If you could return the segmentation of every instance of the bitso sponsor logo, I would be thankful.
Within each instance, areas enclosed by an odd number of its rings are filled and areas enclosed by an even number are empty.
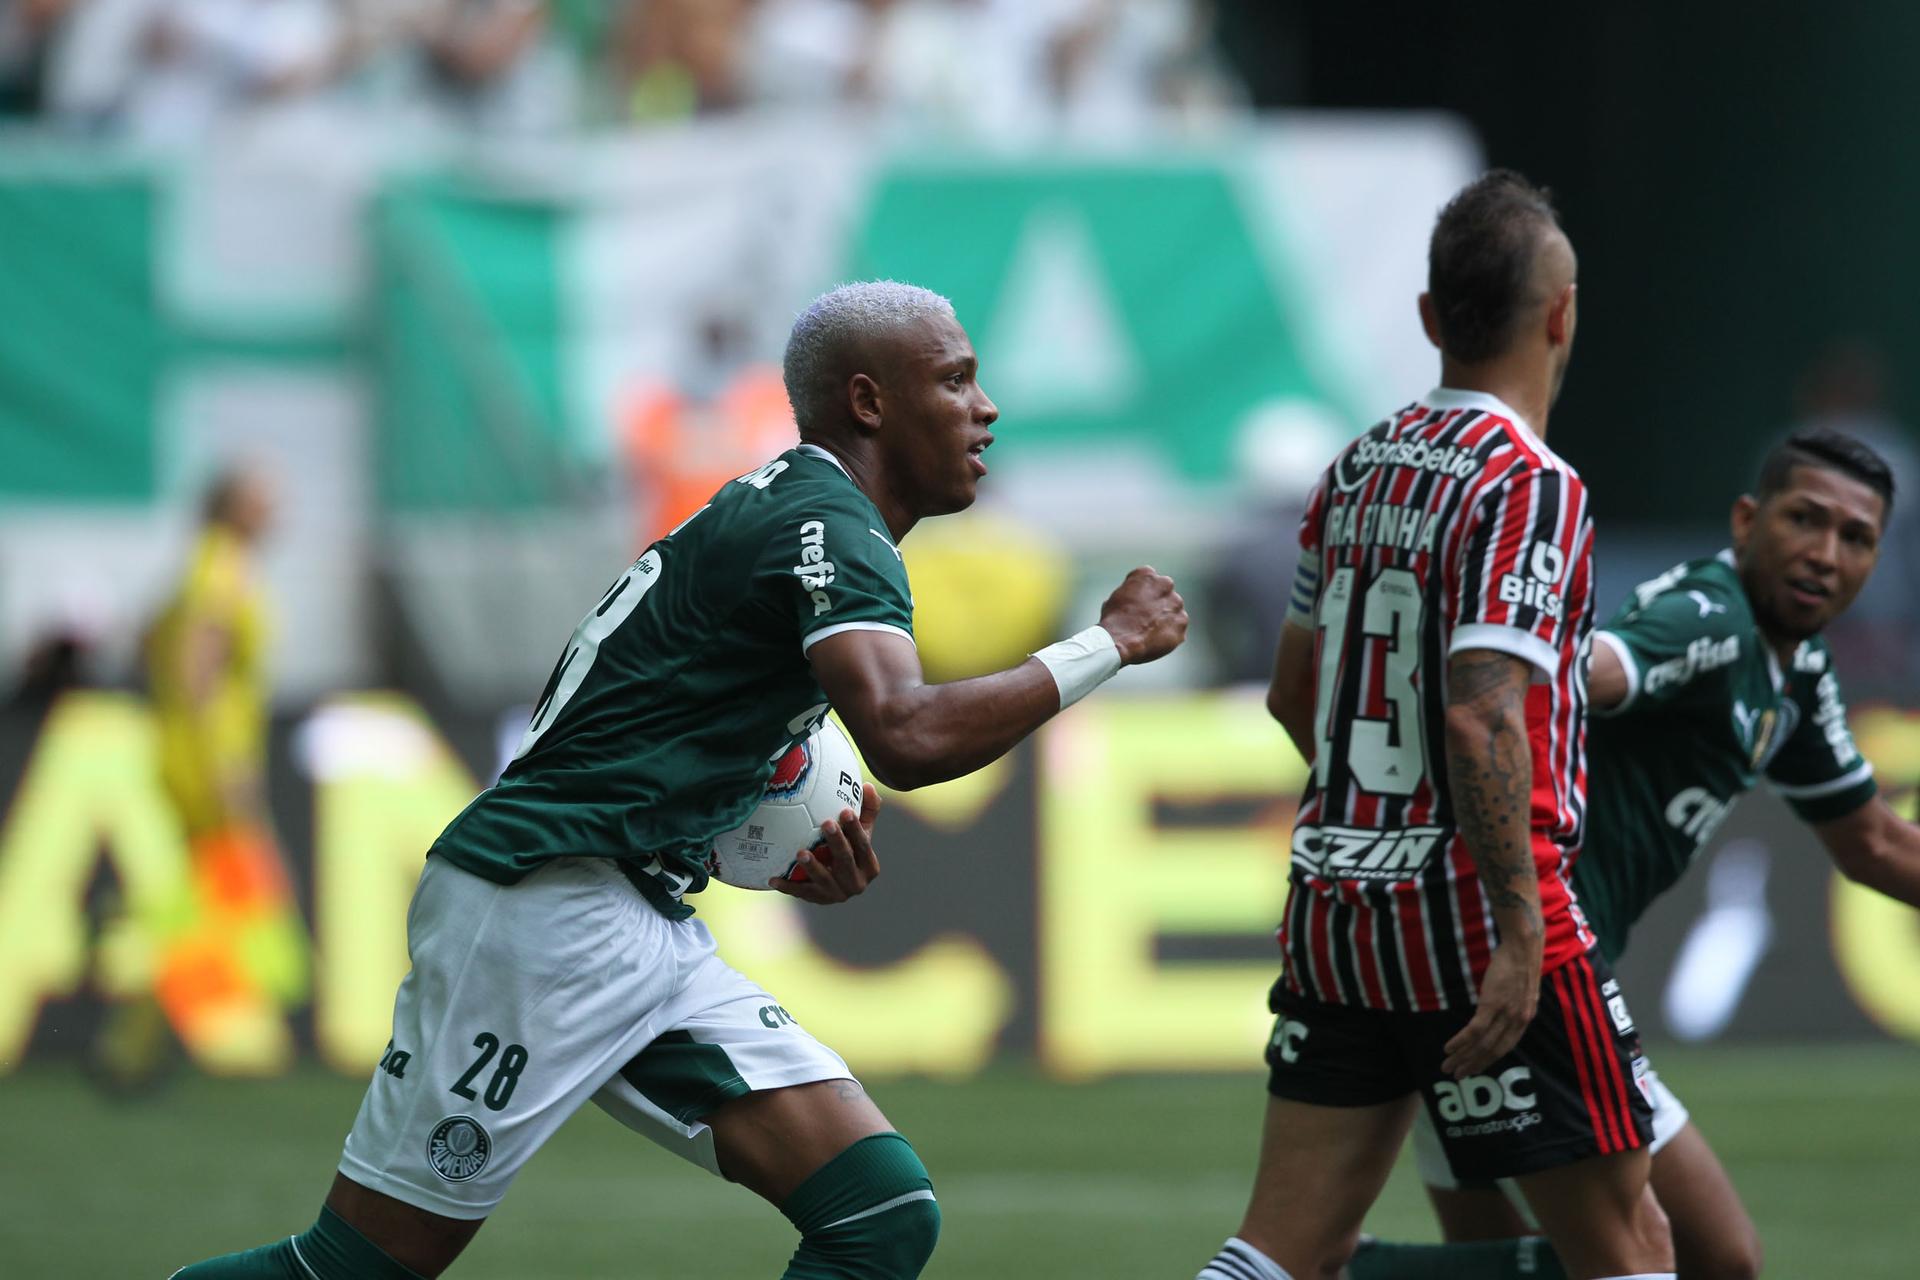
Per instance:
[[[1565,569],[1567,557],[1561,548],[1550,542],[1535,542],[1527,558],[1527,576],[1512,572],[1503,576],[1498,585],[1498,597],[1503,603],[1534,609],[1557,622],[1563,618],[1563,600],[1556,588]]]
[[[436,1174],[449,1182],[463,1182],[471,1179],[484,1169],[491,1155],[491,1139],[484,1127],[470,1115],[456,1115],[445,1118],[432,1130],[427,1145],[427,1160]]]
[[[831,600],[824,589],[835,581],[835,565],[824,557],[825,524],[817,519],[802,523],[800,530],[800,563],[793,567],[793,571],[809,594],[816,616],[826,613],[831,609]]]

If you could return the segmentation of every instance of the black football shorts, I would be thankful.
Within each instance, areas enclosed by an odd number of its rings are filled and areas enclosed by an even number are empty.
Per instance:
[[[1639,1037],[1612,972],[1596,949],[1543,976],[1536,1016],[1516,1046],[1482,1073],[1458,1081],[1440,1070],[1446,1044],[1472,1017],[1472,1009],[1409,1013],[1331,1004],[1292,993],[1283,979],[1273,987],[1268,1004],[1278,1019],[1266,1054],[1270,1093],[1279,1098],[1332,1107],[1376,1105],[1419,1091],[1457,1178],[1475,1180],[1526,1175],[1595,1156],[1644,1147],[1652,1141],[1652,1112]]]

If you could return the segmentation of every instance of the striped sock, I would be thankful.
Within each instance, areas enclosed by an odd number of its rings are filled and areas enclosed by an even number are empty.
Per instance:
[[[1292,1280],[1291,1276],[1275,1262],[1253,1246],[1238,1237],[1228,1239],[1222,1248],[1198,1274],[1195,1280]]]

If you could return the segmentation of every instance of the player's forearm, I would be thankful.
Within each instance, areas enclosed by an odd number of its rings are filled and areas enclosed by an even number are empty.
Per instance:
[[[1266,699],[1268,712],[1283,728],[1303,760],[1312,764],[1316,748],[1314,736],[1315,686],[1313,666],[1313,636],[1311,631],[1289,623],[1283,630],[1276,655],[1275,668]]]
[[[1504,944],[1518,945],[1538,953],[1545,935],[1537,875],[1531,848],[1531,750],[1525,725],[1524,700],[1528,670],[1503,654],[1463,654],[1451,665],[1445,735],[1449,790],[1454,815]]]
[[[845,707],[841,711],[870,769],[881,783],[896,790],[909,790],[966,775],[999,758],[1053,716],[1060,709],[1060,693],[1050,670],[1036,658],[1017,667],[986,676],[940,684],[923,684],[898,691],[875,704],[860,724]]]
[[[1815,827],[1842,873],[1855,882],[1909,905],[1920,906],[1920,826],[1899,818],[1881,797],[1876,797],[1857,814]]]

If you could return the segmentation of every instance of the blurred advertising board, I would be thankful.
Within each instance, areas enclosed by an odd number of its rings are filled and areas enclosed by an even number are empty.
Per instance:
[[[1285,897],[1285,849],[1303,768],[1253,692],[1093,698],[1069,711],[1009,757],[965,780],[887,798],[878,842],[885,874],[862,900],[829,910],[717,885],[696,900],[728,958],[863,1072],[966,1076],[1001,1054],[1028,1056],[1063,1078],[1152,1070],[1254,1069],[1270,1028],[1264,995],[1277,970],[1272,931]],[[142,702],[119,692],[78,691],[0,725],[0,1070],[87,1052],[107,998],[134,998],[151,976],[154,910],[186,882],[187,848],[156,783],[152,723]],[[1840,881],[1809,833],[1764,793],[1741,802],[1705,860],[1640,926],[1621,971],[1640,1024],[1653,1037],[1738,1040],[1920,1038],[1920,927],[1913,912]],[[291,1042],[342,1072],[365,1073],[385,1046],[393,992],[406,967],[404,915],[425,849],[493,766],[501,724],[476,720],[438,726],[400,694],[338,695],[280,724],[275,736],[274,818],[310,943],[311,998],[288,1013]],[[1920,771],[1920,712],[1876,707],[1855,715],[1861,745],[1891,785]],[[268,1057],[200,1065],[237,1072],[282,1070],[288,1062]]]
[[[483,614],[562,619],[686,506],[791,439],[777,368],[790,321],[815,293],[850,278],[892,275],[948,293],[982,354],[982,380],[1004,413],[994,468],[994,499],[1084,553],[1221,541],[1242,505],[1301,481],[1336,444],[1432,380],[1432,355],[1414,315],[1432,213],[1480,163],[1473,138],[1446,116],[1383,113],[1281,116],[1200,142],[1071,149],[982,149],[894,135],[870,122],[734,123],[453,154],[403,153],[365,129],[339,138],[261,128],[167,161],[13,145],[0,152],[0,327],[0,669],[52,621],[83,614],[105,643],[132,635],[175,561],[197,491],[224,460],[255,459],[282,475],[283,522],[263,567],[284,615],[274,665],[291,704],[385,682],[377,572],[402,578],[391,597],[459,698],[485,708],[537,687],[551,661],[549,632],[472,645],[438,620],[465,600]]]

